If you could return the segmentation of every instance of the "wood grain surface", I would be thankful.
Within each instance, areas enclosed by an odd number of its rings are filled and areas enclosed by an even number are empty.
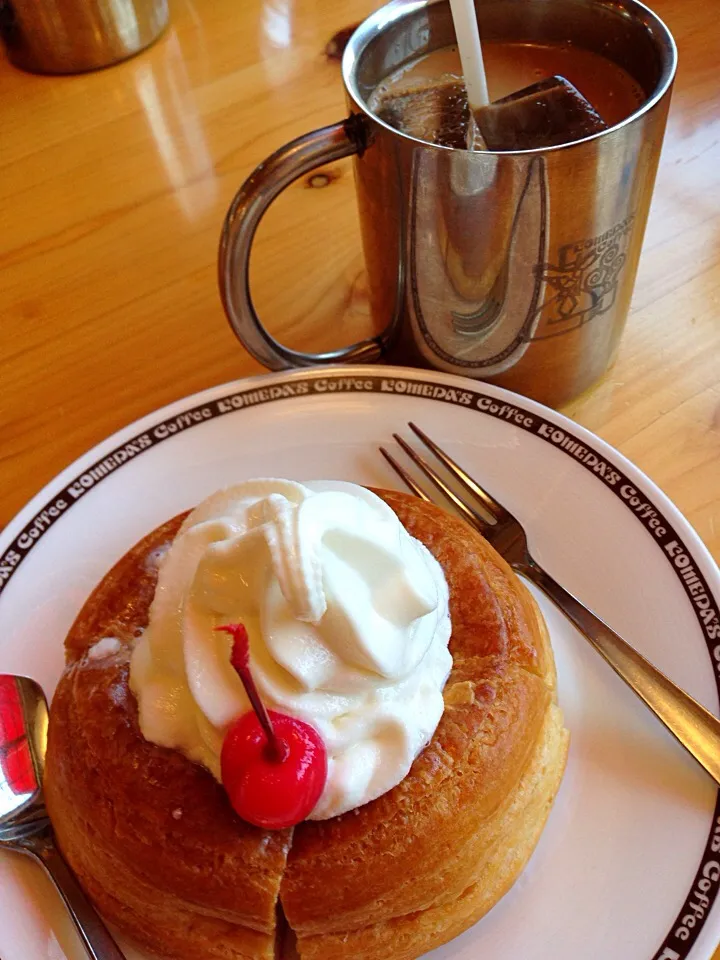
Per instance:
[[[155,46],[121,65],[81,76],[47,77],[26,74],[0,60],[0,527],[59,470],[117,428],[191,392],[261,370],[231,334],[216,291],[216,255],[223,215],[235,191],[254,166],[284,141],[345,115],[339,63],[326,55],[326,45],[335,32],[363,18],[378,4],[364,0],[173,0],[170,29]],[[710,0],[654,0],[653,6],[675,34],[681,62],[631,314],[617,362],[597,387],[563,411],[620,449],[655,481],[690,520],[716,560],[720,560],[720,100],[716,48],[718,6]],[[252,265],[255,299],[272,332],[290,345],[314,350],[348,343],[371,331],[350,163],[341,162],[288,188],[261,225]]]

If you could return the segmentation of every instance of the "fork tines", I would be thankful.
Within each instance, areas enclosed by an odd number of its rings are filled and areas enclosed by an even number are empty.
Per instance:
[[[483,513],[479,512],[462,498],[447,484],[438,471],[434,468],[398,434],[394,432],[393,437],[407,455],[430,481],[455,507],[467,520],[482,532],[486,532],[490,523],[498,523],[511,515],[493,498],[461,467],[415,424],[411,422],[408,425],[413,432],[432,453],[455,480],[482,505]],[[413,493],[426,501],[431,502],[431,498],[405,469],[384,447],[379,450],[391,466]]]

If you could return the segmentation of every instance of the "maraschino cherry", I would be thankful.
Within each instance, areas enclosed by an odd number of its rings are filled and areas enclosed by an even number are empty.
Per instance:
[[[324,788],[327,774],[327,757],[324,743],[316,730],[302,720],[274,711],[267,711],[260,698],[249,667],[249,645],[247,631],[242,623],[222,625],[215,629],[231,634],[233,639],[231,662],[243,684],[253,709],[233,722],[224,739],[221,754],[221,773],[223,785],[236,812],[245,820],[257,826],[270,829],[280,829],[292,826],[305,819],[315,806]]]

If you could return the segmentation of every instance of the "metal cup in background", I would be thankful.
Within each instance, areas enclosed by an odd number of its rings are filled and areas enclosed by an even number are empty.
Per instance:
[[[227,214],[220,247],[219,272],[221,297],[235,334],[254,357],[271,369],[327,363],[377,360],[424,366],[495,382],[557,407],[593,385],[614,359],[628,312],[663,138],[677,58],[671,33],[651,11],[635,0],[475,0],[484,39],[535,43],[569,42],[613,61],[629,72],[646,96],[642,105],[622,123],[584,140],[552,148],[510,152],[474,152],[429,144],[396,130],[375,116],[368,104],[377,86],[396,70],[424,55],[455,42],[448,0],[396,0],[369,17],[351,37],[343,57],[343,76],[351,118],[300,138],[284,146],[259,166],[238,192]],[[270,337],[254,311],[247,281],[251,239],[266,208],[289,183],[320,165],[355,154],[355,175],[371,310],[382,335],[321,355],[290,350]]]
[[[168,24],[169,14],[167,0],[0,0],[0,34],[7,48],[10,60],[17,66],[31,72],[53,74],[79,73],[111,65],[137,53],[156,40]]]

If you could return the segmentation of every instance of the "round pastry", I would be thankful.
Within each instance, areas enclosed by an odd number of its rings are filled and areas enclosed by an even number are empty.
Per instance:
[[[411,960],[459,934],[486,913],[514,883],[537,843],[565,769],[568,738],[555,697],[555,667],[546,627],[530,593],[488,543],[460,519],[403,492],[375,491],[440,564],[449,592],[452,668],[444,688],[444,712],[431,738],[402,780],[381,795],[338,816],[304,821],[293,828],[270,830],[250,825],[234,812],[209,760],[149,741],[141,732],[137,698],[130,685],[130,663],[137,640],[146,628],[158,578],[158,559],[180,531],[185,514],[156,529],[128,552],[102,580],[81,610],[66,640],[67,663],[51,706],[45,785],[48,808],[61,850],[99,910],[141,948],[168,960],[270,960],[297,951],[302,960]],[[158,709],[173,712],[172,696],[155,698]],[[325,815],[334,809],[325,796]]]

